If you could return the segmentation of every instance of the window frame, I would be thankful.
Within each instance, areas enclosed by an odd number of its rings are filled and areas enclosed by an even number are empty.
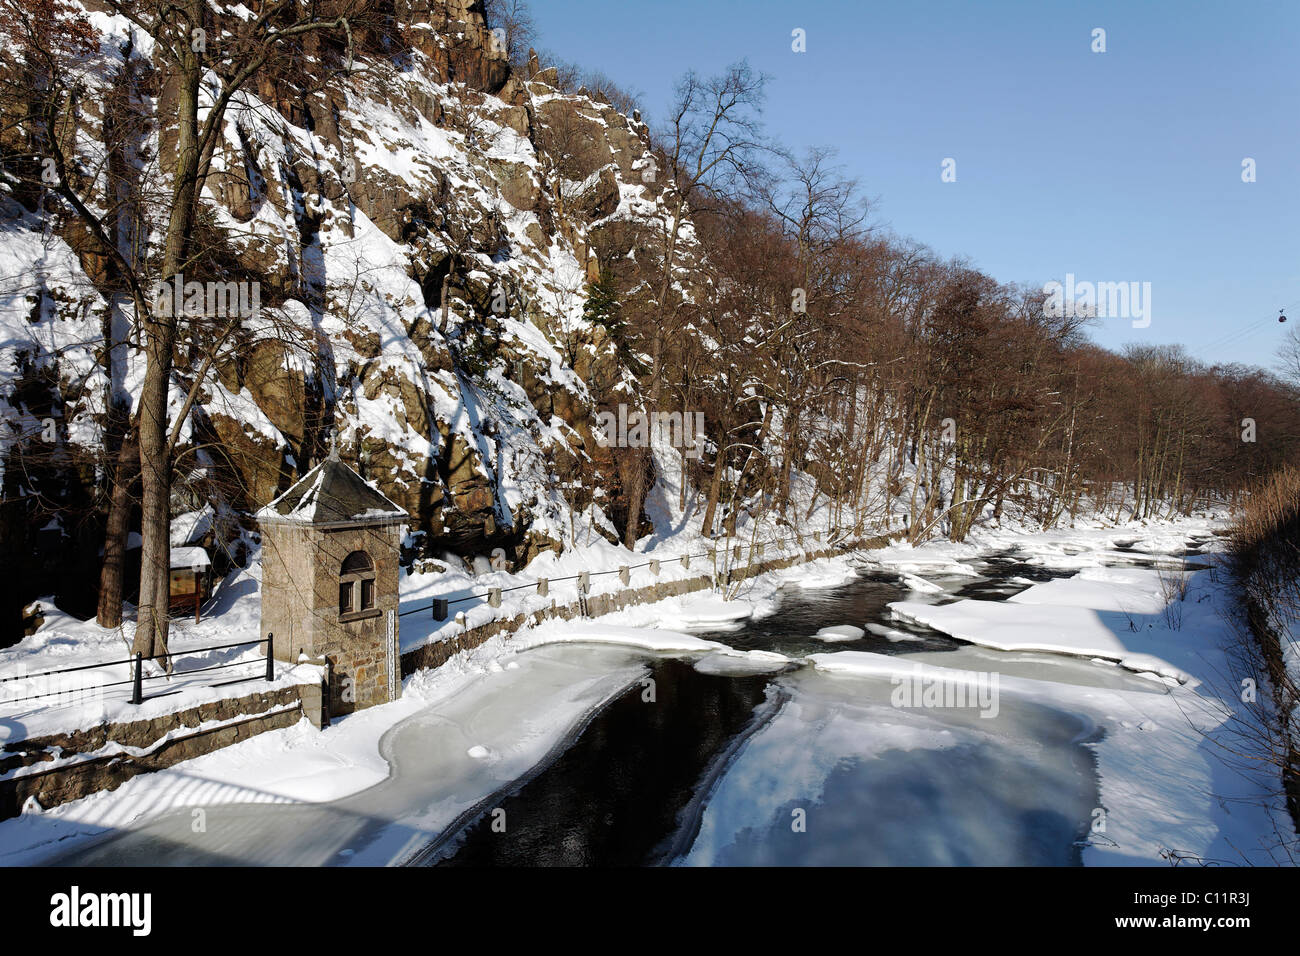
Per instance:
[[[349,553],[340,565],[339,579],[339,620],[343,622],[359,620],[379,616],[383,611],[377,606],[376,595],[376,573],[374,561],[366,551],[359,549]],[[347,571],[342,571],[358,556],[364,558],[366,566]],[[344,606],[344,588],[347,588],[347,607]],[[365,603],[368,596],[369,604]]]

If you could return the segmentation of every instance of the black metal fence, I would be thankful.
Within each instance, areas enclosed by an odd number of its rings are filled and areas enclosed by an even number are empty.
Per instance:
[[[550,584],[579,581],[578,598],[584,600],[589,589],[591,578],[609,574],[628,575],[642,568],[658,568],[678,561],[688,569],[692,560],[707,559],[716,567],[718,556],[731,552],[734,558],[727,570],[742,560],[742,553],[748,549],[750,564],[769,547],[778,548],[793,541],[801,547],[810,539],[821,543],[822,532],[811,532],[786,537],[746,543],[740,543],[697,553],[649,559],[641,563],[598,571],[583,572],[556,578],[538,578],[534,582],[502,588],[494,588],[454,598],[433,598],[430,605],[399,612],[399,617],[431,611],[434,621],[446,621],[451,605],[485,599],[493,606],[499,606],[501,595],[515,591],[533,589],[543,596],[548,593]],[[887,524],[883,530],[877,527],[869,529],[831,528],[826,536],[828,545],[854,537],[872,534],[888,534],[890,529]]]
[[[732,561],[723,573],[724,579],[748,550],[750,565],[769,547],[779,548],[792,542],[802,548],[808,539],[822,544],[821,531],[781,538],[731,545],[697,553],[649,559],[641,563],[598,571],[584,572],[552,579],[540,577],[533,582],[505,588],[492,588],[455,598],[434,598],[430,605],[399,612],[400,617],[431,611],[435,620],[446,621],[451,605],[485,599],[494,606],[499,606],[501,594],[534,588],[541,595],[548,593],[550,583],[579,582],[578,597],[584,601],[592,578],[612,574],[623,575],[627,584],[633,571],[652,567],[657,575],[660,566],[678,561],[687,569],[693,559],[708,559],[715,569],[720,555],[732,554]],[[178,693],[180,689],[145,695],[143,683],[262,663],[249,660],[232,661],[175,673],[144,674],[144,655],[136,652],[135,657],[49,670],[35,674],[0,677],[0,686],[17,681],[34,681],[67,674],[126,664],[132,665],[132,676],[126,680],[85,686],[77,689],[83,692],[97,692],[112,687],[132,685],[130,703],[139,705],[146,700]],[[169,652],[169,659],[246,646],[266,644],[264,680],[274,681],[273,635],[269,633],[264,638]],[[856,535],[889,533],[887,524],[885,529],[829,529],[825,544],[832,545]],[[0,705],[65,695],[70,691],[65,688],[10,699],[0,693]],[[205,685],[220,686],[250,680],[251,676]]]
[[[98,662],[66,668],[52,669],[34,674],[0,677],[0,685],[22,681],[36,681],[67,674],[127,664],[132,666],[132,676],[126,680],[88,685],[74,689],[81,692],[94,692],[113,687],[132,685],[130,703],[139,705],[145,700],[180,693],[179,689],[145,696],[143,682],[181,677],[264,662],[253,660],[238,660],[177,672],[154,674],[144,674],[144,655],[138,652],[131,658]],[[263,676],[266,681],[274,681],[274,662],[272,650],[273,635],[268,633],[267,637],[245,641],[169,652],[167,658],[172,659],[239,647],[266,644],[266,653]],[[69,687],[10,699],[0,694],[0,705],[69,694]],[[250,677],[240,677],[235,680],[215,683],[206,686],[221,686],[250,679]]]

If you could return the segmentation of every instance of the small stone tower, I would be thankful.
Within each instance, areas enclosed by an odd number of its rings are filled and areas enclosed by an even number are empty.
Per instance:
[[[256,514],[262,530],[261,635],[272,634],[275,658],[295,663],[304,652],[309,658],[328,658],[332,666],[329,713],[345,714],[397,698],[401,687],[398,613],[400,526],[410,516],[341,461],[333,450],[328,458]]]

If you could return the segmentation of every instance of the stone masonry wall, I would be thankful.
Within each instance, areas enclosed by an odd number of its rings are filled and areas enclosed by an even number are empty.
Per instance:
[[[113,790],[137,774],[154,771],[222,748],[265,732],[291,726],[305,715],[319,727],[322,722],[322,693],[319,684],[299,684],[270,691],[202,703],[192,708],[141,720],[102,725],[82,730],[6,743],[0,751],[0,820],[16,816],[31,796],[45,809],[103,790]],[[222,723],[204,729],[199,725],[216,721]],[[136,754],[118,748],[132,748],[145,752]],[[44,762],[53,765],[47,770],[39,768]],[[95,753],[109,747],[107,754]]]
[[[348,527],[322,530],[315,550],[314,584],[315,592],[311,628],[313,641],[307,652],[311,655],[328,657],[332,665],[330,713],[344,714],[388,701],[387,658],[387,612],[397,610],[399,602],[398,525],[374,527]],[[375,612],[364,617],[341,620],[338,611],[339,572],[344,559],[355,550],[365,550],[375,567]]]
[[[261,593],[261,638],[270,632],[273,636],[274,657],[282,661],[295,662],[301,650],[313,657],[312,611],[310,582],[314,579],[312,532],[308,526],[267,522],[262,528],[263,558]]]

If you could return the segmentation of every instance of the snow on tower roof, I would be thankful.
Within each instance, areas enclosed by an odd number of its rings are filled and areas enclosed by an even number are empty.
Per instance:
[[[296,483],[257,513],[258,521],[282,521],[321,524],[407,519],[408,513],[386,497],[377,489],[336,457],[331,456],[309,471]]]

